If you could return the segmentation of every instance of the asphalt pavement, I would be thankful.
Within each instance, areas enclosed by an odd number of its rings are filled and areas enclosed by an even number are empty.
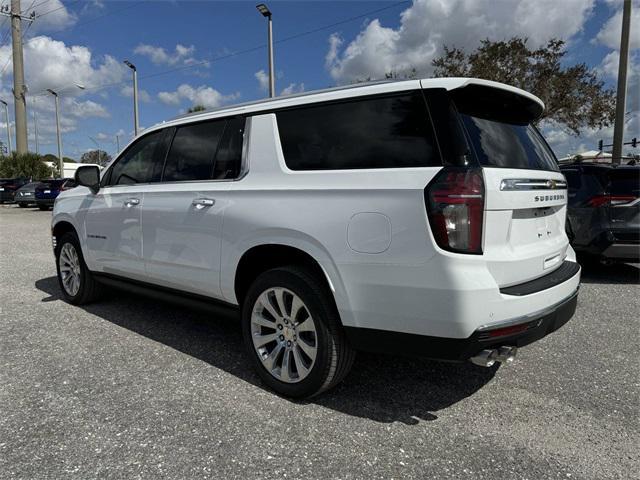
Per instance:
[[[50,240],[50,212],[1,205],[0,209],[0,479],[186,478],[280,478],[329,479],[412,478],[599,479],[638,478],[640,466],[640,271],[637,264],[585,269],[576,314],[566,327],[520,351],[514,365],[487,369],[468,364],[445,364],[419,359],[359,354],[351,373],[339,387],[311,401],[291,401],[266,390],[244,356],[238,321],[113,290],[99,303],[77,308],[61,301]]]

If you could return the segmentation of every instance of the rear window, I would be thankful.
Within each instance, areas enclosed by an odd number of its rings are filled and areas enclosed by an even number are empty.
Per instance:
[[[610,181],[609,190],[611,195],[619,195],[640,197],[640,168],[636,169],[630,169],[613,170],[610,174]]]
[[[286,165],[293,170],[378,169],[436,166],[442,165],[437,148],[426,105],[421,92],[417,91],[400,95],[352,100],[346,102],[316,105],[277,112],[278,127]]]
[[[509,123],[463,114],[461,116],[469,136],[479,162],[483,165],[496,167],[522,169],[547,170],[559,171],[559,169],[554,157],[546,143],[534,126]]]

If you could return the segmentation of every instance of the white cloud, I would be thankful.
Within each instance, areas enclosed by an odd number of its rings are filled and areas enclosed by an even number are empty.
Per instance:
[[[607,20],[595,38],[596,42],[603,44],[612,49],[618,50],[620,46],[622,21],[622,9],[620,8],[614,15]],[[636,49],[640,48],[640,1],[635,1],[632,6],[630,26],[630,49]],[[616,5],[621,6],[621,1]]]
[[[33,3],[22,0],[22,8],[26,9],[31,4],[37,8],[34,9],[24,10],[24,14],[28,15],[35,10],[37,18],[33,23],[29,33],[35,33],[53,30],[57,31],[71,26],[77,22],[77,15],[68,10],[61,0],[48,0],[46,3],[42,2]],[[23,30],[27,27],[23,22]]]
[[[168,52],[162,47],[145,44],[140,44],[134,49],[134,53],[148,57],[155,65],[164,65],[173,66],[181,64],[182,65],[191,65],[202,62],[194,57],[195,49],[193,45],[187,47],[178,43],[173,52]],[[209,66],[206,62],[204,66]]]
[[[214,108],[239,98],[240,94],[236,92],[228,95],[225,95],[214,89],[205,85],[194,87],[188,84],[183,84],[178,87],[176,91],[170,92],[164,91],[159,93],[158,97],[160,101],[168,105],[179,105],[183,100],[187,100],[194,105],[201,105],[208,108]]]
[[[145,103],[151,102],[151,96],[147,91],[143,89],[138,89],[138,96],[139,100]],[[133,86],[129,85],[124,85],[120,90],[121,95],[125,97],[133,97]]]
[[[102,85],[121,82],[129,70],[112,56],[107,55],[97,61],[88,47],[76,45],[68,46],[62,41],[58,41],[46,36],[39,36],[24,44],[25,77],[29,90],[32,94],[37,94],[48,88],[63,89],[66,96],[76,96],[84,93],[73,85],[77,82],[88,89]],[[0,58],[11,58],[11,47],[3,44],[0,48]],[[10,60],[2,81],[12,72],[12,66]]]
[[[354,39],[346,45],[338,34],[334,33],[329,38],[329,48],[325,59],[327,68],[336,82],[343,83],[367,77],[383,78],[385,73],[395,69],[400,71],[415,67],[421,75],[432,72],[431,61],[441,53],[444,44],[467,49],[475,48],[481,40],[488,37],[495,40],[517,36],[528,37],[531,46],[540,45],[552,37],[569,38],[580,31],[593,6],[594,0],[447,0],[414,0],[413,4],[401,13],[400,26],[396,29],[383,26],[378,18],[370,21]]]
[[[304,83],[296,84],[298,83],[290,83],[287,87],[282,90],[280,95],[289,95],[297,93],[301,93],[305,91],[305,88]]]
[[[263,70],[261,69],[254,74],[255,77],[258,81],[260,90],[265,91],[269,90],[269,77],[267,73]]]

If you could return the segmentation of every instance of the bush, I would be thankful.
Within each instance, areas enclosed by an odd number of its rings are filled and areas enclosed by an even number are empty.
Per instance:
[[[4,156],[0,156],[0,177],[7,178],[16,178],[16,177],[33,179],[48,178],[54,174],[55,170],[47,166],[43,161],[42,156],[34,153],[18,154],[13,151],[10,155]]]

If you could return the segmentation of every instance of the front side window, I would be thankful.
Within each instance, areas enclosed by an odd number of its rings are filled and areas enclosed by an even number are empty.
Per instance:
[[[339,103],[314,105],[282,111],[276,114],[285,161],[288,167],[293,170],[368,169],[437,166],[442,165],[437,148],[426,105],[421,93],[417,91],[394,96],[360,99]]]
[[[182,126],[177,128],[172,144],[167,157],[162,181],[173,181],[206,180],[211,178],[216,152],[225,127],[226,120],[217,120]]]
[[[159,180],[159,172],[156,151],[162,140],[164,131],[157,131],[141,138],[131,146],[113,166],[109,175],[108,185],[123,185],[141,183],[147,183]]]

